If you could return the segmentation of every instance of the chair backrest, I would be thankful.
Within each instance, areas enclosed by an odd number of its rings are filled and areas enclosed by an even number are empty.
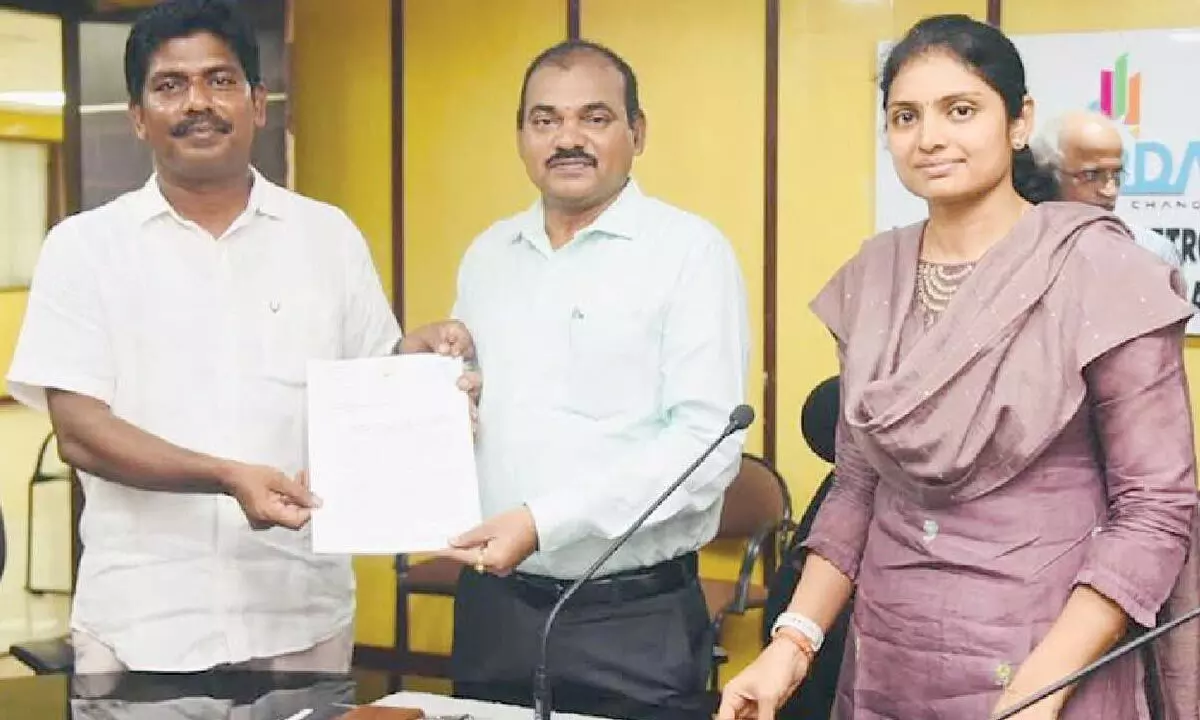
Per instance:
[[[790,493],[784,480],[769,462],[757,455],[743,454],[739,472],[726,491],[716,539],[746,541],[753,556],[761,555],[764,573],[764,582],[770,582],[776,570],[781,553],[780,543],[789,535],[792,525],[792,506]]]
[[[726,491],[717,534],[718,539],[749,539],[764,528],[789,524],[791,519],[791,497],[784,480],[766,460],[751,454],[744,454],[738,474]]]
[[[803,436],[808,446],[819,458],[832,465],[835,461],[835,451],[836,429],[840,404],[840,377],[835,375],[816,385],[805,400],[801,413],[800,424]]]

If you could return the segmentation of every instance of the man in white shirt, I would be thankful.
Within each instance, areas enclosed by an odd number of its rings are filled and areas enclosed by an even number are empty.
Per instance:
[[[527,69],[518,115],[520,155],[542,198],[525,212],[495,224],[475,240],[461,263],[454,314],[471,332],[487,388],[481,399],[477,459],[485,523],[453,540],[446,554],[468,565],[457,589],[452,669],[456,695],[529,705],[542,625],[552,604],[722,431],[733,408],[743,402],[749,342],[745,289],[737,259],[723,234],[706,220],[643,194],[629,173],[643,147],[646,129],[633,70],[612,51],[578,40],[547,49]],[[549,637],[549,668],[556,710],[646,720],[706,716],[704,694],[711,649],[708,614],[697,576],[696,553],[716,532],[724,492],[739,468],[742,436],[726,440],[579,593],[564,608]]]
[[[1085,203],[1114,212],[1124,176],[1123,142],[1120,132],[1111,119],[1096,111],[1072,110],[1044,124],[1030,145],[1039,164],[1055,169],[1059,181],[1061,199]],[[1183,264],[1180,250],[1166,237],[1147,228],[1127,223],[1138,245],[1160,257],[1164,261],[1178,269]]]
[[[304,484],[306,361],[428,350],[445,342],[469,353],[469,338],[457,323],[431,325],[403,339],[361,235],[345,213],[274,185],[249,166],[254,131],[265,123],[266,90],[261,84],[256,40],[250,24],[228,0],[169,0],[147,11],[131,29],[124,65],[134,130],[152,148],[156,172],[145,186],[96,209],[68,218],[49,233],[39,260],[17,349],[7,378],[14,397],[32,407],[49,411],[63,459],[78,470],[86,497],[80,530],[83,547],[71,624],[77,674],[135,671],[184,672],[233,665],[274,670],[347,671],[353,644],[354,587],[349,558],[314,556],[307,523],[318,502]]]

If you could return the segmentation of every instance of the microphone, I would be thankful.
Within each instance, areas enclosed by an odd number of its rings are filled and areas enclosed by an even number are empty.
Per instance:
[[[992,720],[1006,720],[1051,695],[1079,681],[1124,655],[1152,641],[1200,615],[1200,606],[1122,645],[1118,646],[1092,663],[1047,687],[1040,690],[994,716]]]
[[[620,549],[666,499],[677,490],[715,449],[722,442],[734,433],[750,426],[755,418],[754,410],[748,405],[743,404],[736,407],[731,413],[727,424],[721,433],[689,467],[615,540],[585,572],[568,587],[552,608],[546,620],[542,632],[539,663],[535,671],[534,684],[534,712],[536,720],[551,720],[552,693],[547,675],[548,640],[550,631],[557,616],[564,605],[583,584],[594,577],[601,567],[616,551]]]

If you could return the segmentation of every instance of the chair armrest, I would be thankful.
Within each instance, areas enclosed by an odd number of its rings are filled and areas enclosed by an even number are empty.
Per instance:
[[[763,546],[777,528],[776,524],[768,524],[759,529],[747,542],[736,582],[734,595],[726,611],[737,614],[744,614],[747,608],[749,589],[755,566],[762,553]]]
[[[796,535],[800,529],[800,525],[789,518],[784,518],[775,529],[774,537],[776,561],[780,567],[786,562],[788,553],[794,542]]]
[[[11,655],[39,675],[64,673],[68,673],[73,669],[74,661],[74,650],[67,637],[48,640],[34,641],[15,644],[9,648]]]
[[[65,474],[57,473],[41,473],[39,472],[30,478],[31,484],[42,484],[57,481],[63,481],[70,482],[73,478],[69,472]]]

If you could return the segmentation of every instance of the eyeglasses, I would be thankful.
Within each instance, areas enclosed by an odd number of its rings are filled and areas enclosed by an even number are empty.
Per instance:
[[[1127,179],[1128,175],[1124,168],[1114,169],[1088,169],[1073,173],[1063,172],[1064,175],[1071,178],[1077,183],[1085,185],[1092,185],[1105,186],[1111,181],[1118,187],[1122,186]]]

